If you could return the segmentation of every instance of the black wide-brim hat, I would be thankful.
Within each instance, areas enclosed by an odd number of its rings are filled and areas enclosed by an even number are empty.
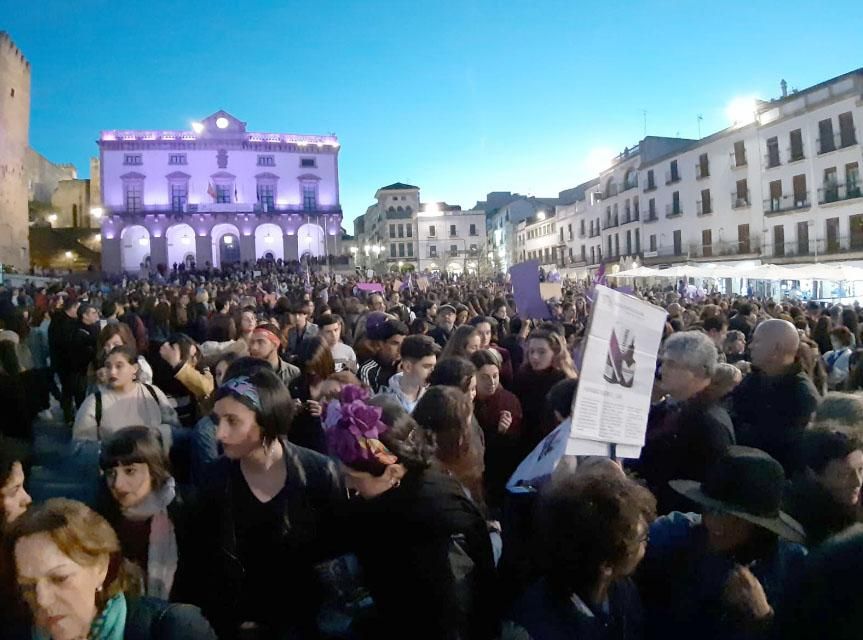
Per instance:
[[[733,445],[711,470],[703,483],[690,480],[673,480],[668,483],[674,490],[695,502],[709,509],[733,515],[770,531],[792,542],[804,543],[806,538],[805,531],[799,523],[780,509],[785,483],[785,474],[779,462],[761,450]]]

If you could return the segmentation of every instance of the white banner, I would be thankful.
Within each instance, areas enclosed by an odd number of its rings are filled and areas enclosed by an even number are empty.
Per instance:
[[[658,351],[667,315],[663,309],[597,284],[577,391],[572,412],[572,427],[566,451],[568,455],[584,454],[595,455],[597,442],[615,446],[608,449],[618,457],[637,458],[644,441]]]

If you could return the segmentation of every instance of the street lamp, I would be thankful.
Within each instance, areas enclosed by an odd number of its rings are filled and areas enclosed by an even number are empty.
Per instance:
[[[95,219],[99,219],[103,216],[104,211],[102,207],[91,207],[90,212],[91,217]]]

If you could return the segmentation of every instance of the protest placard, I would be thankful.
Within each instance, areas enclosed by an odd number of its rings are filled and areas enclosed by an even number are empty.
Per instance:
[[[549,310],[540,293],[539,261],[533,260],[514,265],[509,269],[513,290],[513,294],[516,306],[516,311],[521,319],[547,319],[550,315]]]
[[[562,300],[563,295],[562,292],[562,286],[560,282],[543,282],[539,284],[540,290],[540,295],[543,301],[548,301],[555,297],[558,301]]]
[[[572,411],[572,426],[566,454],[595,454],[597,442],[607,446],[610,453],[617,457],[638,457],[643,446],[655,373],[657,356],[666,318],[666,310],[597,284],[587,335],[578,388]]]

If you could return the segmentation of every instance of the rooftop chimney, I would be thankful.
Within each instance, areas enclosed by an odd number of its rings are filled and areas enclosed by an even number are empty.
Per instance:
[[[783,98],[787,97],[787,83],[783,78],[780,83],[781,90],[782,96]]]

